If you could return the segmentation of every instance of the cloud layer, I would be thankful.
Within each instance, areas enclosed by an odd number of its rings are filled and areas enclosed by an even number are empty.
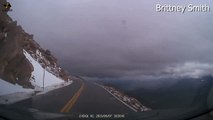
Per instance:
[[[171,67],[169,67],[164,71],[170,75],[174,76],[175,77],[190,77],[197,78],[207,75],[213,75],[213,64],[201,63],[196,63],[190,62],[192,63],[188,62],[190,63],[186,63],[179,65],[178,65]]]
[[[28,0],[10,0],[13,5],[14,11],[9,14],[23,26],[25,30],[35,35],[35,39],[44,47],[50,49],[59,59],[60,64],[66,68],[72,74],[90,77],[105,77],[144,76],[168,75],[191,76],[197,76],[209,74],[212,72],[213,57],[212,53],[213,49],[213,19],[212,12],[208,13],[158,13],[154,10],[157,3],[185,4],[191,3],[196,4],[203,3],[211,5],[212,1],[208,0],[196,1],[192,0],[186,1],[176,1],[178,2],[164,0],[158,1],[154,0],[146,1],[136,0],[132,1],[128,0],[86,0],[82,1],[76,0],[66,0],[62,2],[54,0],[45,0],[41,2]],[[43,4],[49,4],[45,7]]]

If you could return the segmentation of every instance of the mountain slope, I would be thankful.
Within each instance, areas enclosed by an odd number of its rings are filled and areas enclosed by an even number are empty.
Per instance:
[[[23,87],[26,88],[34,88],[38,86],[40,87],[43,86],[43,80],[42,83],[43,78],[44,70],[42,69],[46,69],[45,72],[49,79],[45,79],[45,86],[48,86],[57,83],[63,82],[62,80],[66,81],[70,81],[70,76],[61,68],[59,67],[57,63],[57,59],[53,56],[49,50],[45,50],[42,48],[40,46],[34,39],[33,41],[33,35],[31,35],[25,32],[21,26],[17,24],[17,21],[13,21],[8,15],[6,11],[4,11],[0,10],[0,78],[12,84],[18,84]],[[5,0],[1,0],[0,4],[2,5],[7,2]]]

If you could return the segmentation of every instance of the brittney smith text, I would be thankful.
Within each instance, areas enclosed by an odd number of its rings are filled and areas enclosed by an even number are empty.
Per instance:
[[[194,4],[184,5],[179,5],[163,4],[156,4],[156,12],[179,12],[183,13],[188,12],[210,12],[210,6],[206,4],[192,5]]]

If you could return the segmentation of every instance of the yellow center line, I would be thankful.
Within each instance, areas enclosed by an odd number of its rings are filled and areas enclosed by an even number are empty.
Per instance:
[[[84,84],[83,82],[80,88],[75,94],[68,102],[60,111],[61,112],[65,112],[63,113],[68,112],[69,112],[79,97],[82,92],[84,88]]]

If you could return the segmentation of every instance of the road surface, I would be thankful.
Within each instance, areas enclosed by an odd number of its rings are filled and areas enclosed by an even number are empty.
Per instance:
[[[30,108],[34,108],[44,112],[51,112],[56,113],[60,112],[65,113],[88,114],[126,114],[133,111],[115,98],[105,90],[99,86],[91,82],[80,80],[75,80],[72,84],[65,87],[48,92],[47,94],[39,95],[33,97],[13,104],[12,105]]]

